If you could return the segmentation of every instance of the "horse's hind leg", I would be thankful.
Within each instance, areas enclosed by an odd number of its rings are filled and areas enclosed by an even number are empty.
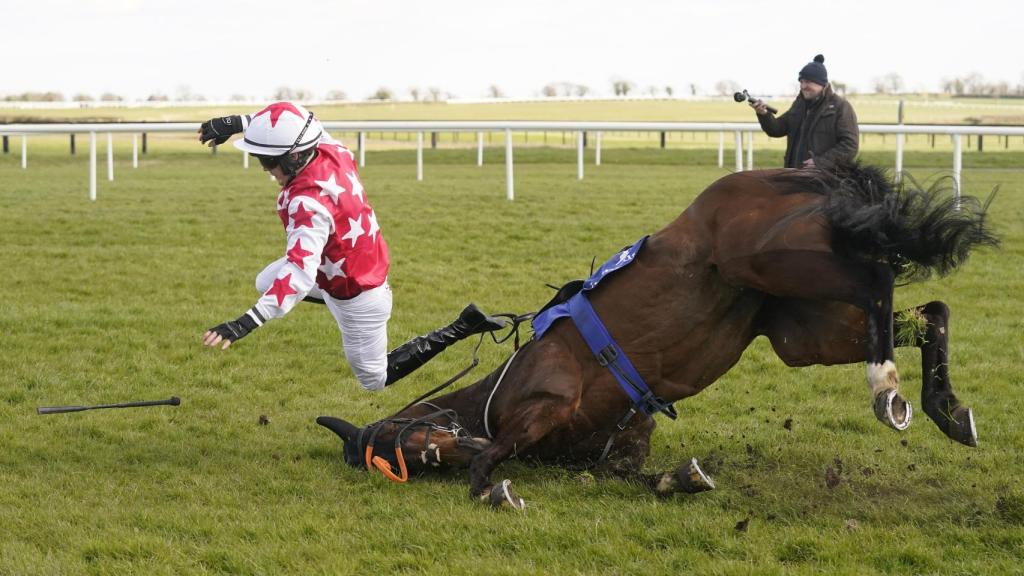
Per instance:
[[[935,301],[911,310],[911,314],[897,314],[896,321],[897,345],[915,345],[921,349],[923,382],[921,397],[924,411],[948,437],[961,443],[972,447],[978,444],[972,409],[961,405],[953,391],[948,372],[948,335],[949,309],[943,302]]]
[[[904,430],[909,426],[912,415],[911,405],[898,394],[899,378],[894,359],[893,318],[893,300],[894,272],[884,263],[866,264],[844,260],[830,253],[807,250],[775,250],[733,259],[719,267],[723,277],[733,285],[748,286],[779,298],[846,303],[862,310],[866,318],[865,341],[858,344],[866,352],[868,385],[872,395],[874,412],[879,420],[897,430]],[[821,347],[811,345],[810,350],[818,351]],[[825,365],[840,362],[824,360]]]

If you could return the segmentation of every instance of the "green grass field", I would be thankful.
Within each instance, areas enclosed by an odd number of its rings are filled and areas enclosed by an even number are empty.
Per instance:
[[[964,189],[982,195],[1001,185],[991,216],[1004,248],[977,253],[958,275],[897,290],[898,307],[940,298],[952,306],[951,371],[960,397],[975,409],[981,445],[974,450],[953,444],[921,413],[905,434],[886,429],[871,415],[863,365],[788,369],[758,340],[733,370],[703,394],[679,404],[679,421],[659,420],[648,470],[666,470],[695,455],[714,476],[718,491],[659,501],[639,485],[556,469],[505,463],[494,476],[511,478],[530,506],[524,514],[489,510],[470,500],[463,472],[398,485],[343,465],[339,441],[312,421],[325,413],[364,423],[383,417],[468,364],[471,344],[462,343],[396,386],[374,395],[361,390],[344,361],[335,324],[324,308],[305,304],[222,353],[199,345],[203,329],[240,314],[255,301],[254,275],[282,252],[282,232],[273,208],[277,189],[255,166],[246,172],[233,151],[214,156],[177,138],[156,139],[137,170],[129,168],[127,143],[118,138],[116,181],[107,183],[101,163],[98,202],[87,200],[87,154],[68,157],[66,138],[32,139],[28,170],[21,170],[17,150],[0,158],[0,261],[4,275],[0,324],[0,574],[424,573],[441,574],[1021,574],[1024,554],[1024,435],[1018,423],[1023,409],[1024,197],[1024,155],[1016,150],[965,154]],[[536,147],[517,151],[516,201],[505,201],[502,149],[488,149],[485,167],[475,167],[473,153],[451,147],[426,151],[426,180],[416,183],[412,151],[369,151],[362,177],[392,251],[395,309],[389,329],[392,345],[445,323],[469,300],[491,311],[533,311],[552,295],[544,285],[582,277],[597,260],[672,220],[709,183],[728,172],[715,166],[715,149],[695,146],[665,150],[637,147],[610,152],[578,182],[572,149]],[[180,395],[182,406],[38,416],[36,406],[166,398]],[[923,148],[909,152],[905,164],[921,180],[948,170],[950,155]],[[921,374],[917,350],[897,351],[906,397],[918,398]],[[486,344],[475,377],[482,377],[511,351]],[[754,161],[763,167],[781,162],[780,148],[760,147]],[[864,152],[867,159],[890,165],[892,153],[880,145]],[[825,486],[827,468],[840,474],[837,487]]]

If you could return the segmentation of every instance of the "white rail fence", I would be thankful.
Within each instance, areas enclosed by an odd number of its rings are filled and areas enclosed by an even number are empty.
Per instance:
[[[584,134],[595,134],[595,165],[601,165],[602,132],[659,132],[663,133],[718,132],[718,167],[724,167],[725,135],[731,132],[734,137],[735,171],[743,171],[743,135],[746,134],[746,169],[753,169],[753,135],[761,131],[759,124],[749,123],[615,122],[462,121],[326,121],[322,124],[329,130],[357,133],[359,165],[365,166],[366,132],[390,132],[417,133],[416,178],[423,181],[423,133],[428,132],[477,132],[477,166],[483,166],[484,133],[505,133],[506,196],[509,201],[514,199],[514,160],[512,135],[516,132],[572,132],[576,134],[578,179],[584,179]],[[132,133],[132,168],[138,168],[138,133],[197,133],[198,123],[132,123],[53,124],[16,124],[0,125],[0,134],[21,136],[21,168],[27,168],[27,140],[29,134],[89,134],[89,198],[95,201],[97,188],[96,134],[107,134],[107,179],[114,181],[112,133]],[[1024,127],[909,125],[875,125],[867,124],[859,126],[862,134],[896,134],[895,172],[898,178],[903,171],[904,139],[909,134],[947,135],[952,138],[953,148],[952,172],[956,193],[959,194],[962,166],[962,137],[966,135],[985,136],[1024,136]],[[243,166],[248,168],[249,160],[247,152],[243,157]]]

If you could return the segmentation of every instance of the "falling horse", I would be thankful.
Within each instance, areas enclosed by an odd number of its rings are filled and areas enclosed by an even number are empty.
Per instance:
[[[616,255],[586,282],[571,282],[533,319],[534,337],[493,372],[471,386],[411,406],[364,429],[332,416],[316,420],[342,437],[346,461],[404,481],[410,473],[438,466],[468,466],[472,495],[494,505],[523,506],[505,481],[494,486],[489,479],[496,466],[510,457],[571,466],[603,466],[619,476],[641,479],[660,494],[708,490],[714,485],[693,460],[666,474],[641,475],[658,411],[674,417],[673,402],[697,394],[730,369],[755,337],[765,335],[780,358],[789,366],[865,362],[873,412],[884,424],[901,431],[911,423],[912,407],[900,394],[893,346],[916,346],[922,350],[923,382],[921,400],[924,411],[949,438],[972,447],[977,442],[973,413],[955,397],[947,370],[949,308],[939,300],[893,314],[894,283],[950,273],[966,260],[972,247],[998,244],[985,222],[986,206],[973,197],[954,197],[936,185],[924,191],[906,177],[896,185],[878,168],[852,164],[828,173],[814,170],[769,170],[730,174],[710,185],[674,222]]]

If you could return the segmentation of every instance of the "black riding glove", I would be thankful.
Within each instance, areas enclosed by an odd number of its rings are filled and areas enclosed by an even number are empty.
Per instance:
[[[232,342],[232,343],[242,338],[260,326],[247,312],[235,320],[226,322],[208,330],[221,336],[225,340]]]
[[[220,145],[227,141],[233,135],[242,132],[244,129],[242,117],[237,115],[215,118],[211,119],[201,124],[200,131],[200,141],[205,144],[212,139],[215,144]]]

